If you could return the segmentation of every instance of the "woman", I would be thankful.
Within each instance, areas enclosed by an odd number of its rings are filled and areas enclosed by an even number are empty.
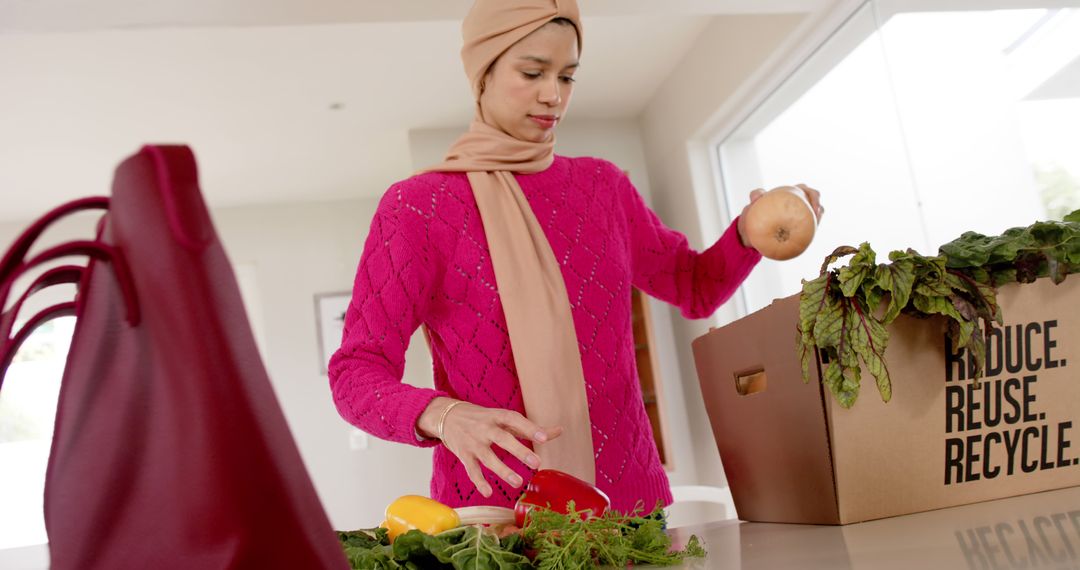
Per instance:
[[[341,347],[329,363],[334,401],[345,420],[380,438],[434,449],[431,497],[452,506],[483,504],[511,506],[536,468],[555,468],[597,484],[621,511],[673,500],[643,406],[634,360],[630,305],[632,286],[680,307],[687,318],[705,318],[730,297],[761,257],[745,244],[735,223],[703,254],[690,249],[684,236],[663,226],[618,167],[596,158],[568,158],[554,155],[554,131],[570,106],[583,29],[573,0],[477,0],[465,21],[463,58],[477,104],[476,117],[468,132],[452,146],[445,162],[391,187],[377,209],[359,266]],[[423,324],[435,364],[435,390],[403,385],[403,356],[412,333]],[[805,191],[820,214],[817,192]]]

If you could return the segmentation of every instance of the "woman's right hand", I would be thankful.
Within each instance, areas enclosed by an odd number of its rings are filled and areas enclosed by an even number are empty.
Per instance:
[[[443,419],[443,431],[441,439],[448,449],[458,457],[476,488],[485,497],[490,497],[493,491],[483,475],[481,466],[486,467],[516,489],[523,484],[521,477],[497,457],[491,445],[497,445],[533,469],[540,469],[540,459],[538,455],[522,443],[518,438],[541,443],[557,438],[563,432],[561,427],[541,427],[515,411],[484,407],[461,401]],[[417,426],[421,435],[438,438],[438,422],[444,411],[457,401],[448,398],[440,397],[432,400],[418,419]]]

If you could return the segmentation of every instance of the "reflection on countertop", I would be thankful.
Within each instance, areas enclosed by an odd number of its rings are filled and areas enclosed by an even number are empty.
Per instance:
[[[700,569],[776,569],[780,568],[819,569],[889,569],[893,568],[999,570],[1051,568],[1080,568],[1080,487],[1072,488],[844,526],[826,526],[750,523],[731,520],[677,528],[670,531],[675,543],[682,546],[692,533],[705,541],[709,554],[706,559],[686,562],[682,567]]]

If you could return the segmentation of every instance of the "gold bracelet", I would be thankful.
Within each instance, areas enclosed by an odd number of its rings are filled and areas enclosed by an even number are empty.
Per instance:
[[[456,406],[465,402],[461,400],[456,400],[448,405],[441,413],[437,425],[437,437],[439,440],[443,440],[445,419],[450,411]]]

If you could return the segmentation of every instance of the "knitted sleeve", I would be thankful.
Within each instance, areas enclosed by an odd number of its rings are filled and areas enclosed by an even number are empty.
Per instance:
[[[619,194],[623,204],[630,240],[633,285],[652,296],[677,306],[686,318],[705,318],[714,313],[719,306],[730,298],[762,257],[756,250],[742,245],[738,235],[736,218],[714,245],[703,252],[694,251],[683,234],[668,228],[646,204],[627,177],[620,173]]]
[[[434,446],[439,441],[418,439],[415,429],[417,419],[432,399],[447,394],[439,391],[412,386],[402,382],[405,362],[404,355],[413,334],[420,325],[428,307],[433,283],[430,252],[414,243],[409,235],[423,235],[423,231],[409,231],[407,224],[421,223],[404,204],[403,191],[393,186],[381,202],[372,221],[356,274],[351,301],[345,315],[342,343],[329,362],[329,381],[334,402],[341,416],[351,424],[377,437],[392,441],[425,447]]]

